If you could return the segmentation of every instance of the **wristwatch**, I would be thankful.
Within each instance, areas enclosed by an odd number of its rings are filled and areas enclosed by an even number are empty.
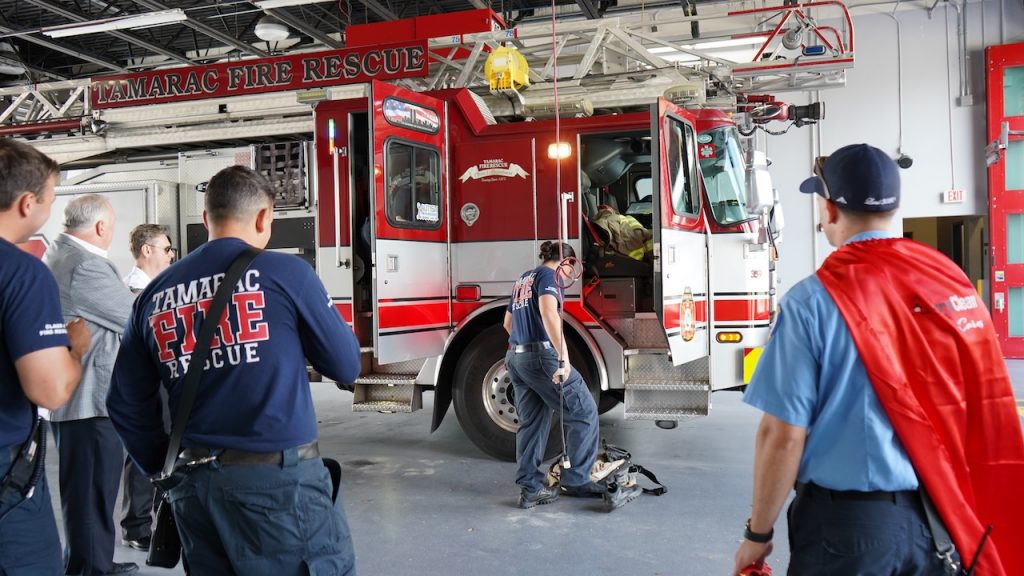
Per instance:
[[[750,520],[749,517],[745,525],[744,536],[745,539],[760,544],[765,544],[772,541],[774,533],[774,528],[770,529],[767,533],[758,533],[751,530],[750,525]]]

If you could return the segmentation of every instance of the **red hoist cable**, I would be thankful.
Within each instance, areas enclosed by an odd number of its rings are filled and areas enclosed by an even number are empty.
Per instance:
[[[560,114],[558,94],[557,42],[556,27],[557,16],[555,0],[552,0],[551,6],[553,91],[555,118],[555,142],[554,146],[556,165],[555,185],[558,210],[558,240],[559,264],[555,272],[555,280],[563,291],[562,305],[559,309],[559,321],[558,325],[560,348],[557,352],[559,371],[567,366],[567,345],[564,338],[564,290],[568,289],[579,277],[576,273],[577,263],[575,258],[566,258],[563,251],[563,244],[568,238],[567,222],[564,211],[561,184],[562,144],[560,137]],[[568,470],[572,465],[568,456],[564,428],[564,383],[568,374],[560,373],[559,398],[560,396],[559,423],[562,445],[561,467]],[[567,265],[570,269],[569,280],[563,284],[560,275]]]

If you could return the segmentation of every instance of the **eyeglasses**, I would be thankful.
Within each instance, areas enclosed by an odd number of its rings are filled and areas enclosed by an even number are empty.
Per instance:
[[[162,249],[165,254],[172,254],[176,252],[176,250],[173,246],[167,245],[169,246],[160,246],[147,243],[147,245],[156,249]]]
[[[831,195],[827,183],[823,174],[824,165],[828,158],[828,156],[820,156],[815,159],[813,172],[818,178],[821,183],[823,195],[826,200],[831,200]]]

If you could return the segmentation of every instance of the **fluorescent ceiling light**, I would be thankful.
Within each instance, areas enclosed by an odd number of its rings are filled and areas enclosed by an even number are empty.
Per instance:
[[[334,0],[260,0],[253,2],[255,5],[261,9],[265,10],[295,6],[329,2]]]
[[[680,44],[682,48],[690,50],[712,50],[725,48],[758,45],[764,42],[764,37],[760,35],[752,35],[738,38],[731,38],[698,43],[694,44]],[[671,55],[680,53],[677,49],[669,46],[656,46],[647,51],[653,54],[667,54]]]
[[[58,38],[127,29],[158,26],[184,21],[189,18],[182,9],[170,9],[172,10],[161,11],[102,20],[45,28],[41,30],[43,34],[52,38]]]
[[[750,36],[746,37],[736,38],[699,43],[692,46],[693,49],[700,50],[705,50],[723,48],[745,46],[760,44],[764,43],[764,38],[759,36]]]

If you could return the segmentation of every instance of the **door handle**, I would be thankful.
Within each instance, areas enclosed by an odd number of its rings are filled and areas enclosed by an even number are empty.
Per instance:
[[[995,292],[994,295],[994,306],[995,310],[999,312],[1003,312],[1005,308],[1005,297],[1003,292]]]

